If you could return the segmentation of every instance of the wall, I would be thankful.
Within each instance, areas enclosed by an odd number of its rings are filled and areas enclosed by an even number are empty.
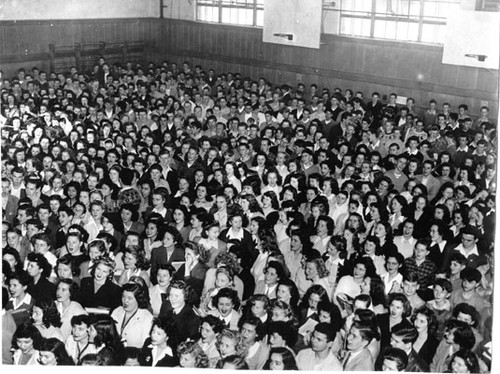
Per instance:
[[[160,0],[59,0],[2,0],[0,3],[0,20],[41,20],[70,19],[123,18],[132,18],[159,17],[160,9],[159,4]]]
[[[163,8],[163,17],[169,19],[195,20],[195,0],[163,0],[164,7]]]
[[[443,47],[394,42],[360,39],[329,35],[323,35],[321,49],[315,50],[305,48],[276,45],[262,42],[262,29],[247,27],[225,26],[175,20],[165,22],[157,21],[158,27],[153,28],[158,34],[153,38],[162,42],[156,44],[160,54],[176,60],[188,59],[207,68],[213,67],[218,72],[227,71],[240,72],[245,76],[256,77],[263,76],[276,83],[286,82],[295,86],[298,80],[303,80],[306,85],[315,83],[322,87],[338,87],[361,90],[368,96],[374,91],[379,91],[382,95],[397,91],[398,95],[415,98],[418,105],[426,105],[431,98],[436,99],[440,105],[445,101],[457,104],[465,103],[469,105],[471,113],[478,113],[480,105],[488,105],[494,114],[498,110],[498,70],[492,70],[441,64]]]
[[[35,65],[48,70],[47,62],[43,63],[41,53],[47,53],[49,42],[61,46],[71,46],[77,43],[87,44],[102,41],[113,43],[144,41],[150,43],[152,52],[144,55],[143,62],[151,59],[177,61],[189,60],[206,68],[213,68],[218,72],[228,71],[241,72],[244,76],[257,77],[263,76],[275,83],[288,83],[295,86],[299,78],[307,85],[315,83],[322,87],[338,87],[361,90],[367,95],[378,90],[383,96],[395,91],[402,96],[410,96],[416,99],[418,105],[425,105],[432,97],[442,104],[445,100],[455,104],[465,103],[469,105],[471,113],[477,113],[481,105],[488,104],[493,114],[498,112],[498,70],[491,70],[441,64],[443,47],[350,38],[333,35],[323,35],[321,49],[315,50],[306,48],[283,46],[262,42],[262,29],[245,27],[214,25],[175,19],[139,19],[70,20],[2,22],[0,26],[0,69],[4,70],[6,76],[11,76],[19,66],[30,68]],[[188,7],[183,10],[175,15],[187,14]]]
[[[64,20],[42,21],[5,21],[0,24],[0,67],[7,77],[12,77],[19,67],[24,67],[28,72],[34,65],[49,72],[49,62],[48,58],[49,44],[55,44],[57,50],[72,50],[77,42],[88,48],[98,49],[99,42],[104,41],[109,45],[114,44],[147,42],[151,46],[152,35],[156,35],[152,28],[158,26],[149,21],[153,19],[101,19],[99,20]],[[150,54],[150,47],[139,61],[143,62],[151,60],[154,56]],[[74,58],[68,58],[64,61],[67,67],[75,63]],[[118,61],[119,56],[111,57],[110,62]],[[87,56],[88,59],[95,60],[99,53],[94,56]],[[155,39],[155,45],[159,42]]]

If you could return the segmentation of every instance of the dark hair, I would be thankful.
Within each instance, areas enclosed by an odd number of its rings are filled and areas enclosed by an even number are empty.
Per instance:
[[[388,303],[389,307],[390,305],[393,301],[398,301],[402,303],[404,307],[404,314],[403,312],[404,317],[409,317],[411,313],[412,308],[410,303],[407,298],[403,293],[390,293],[388,297]]]
[[[121,354],[124,347],[114,321],[109,315],[98,315],[93,319],[92,325],[96,331],[96,335],[94,341],[95,346],[99,347],[103,345],[108,349],[112,350],[115,355]]]
[[[287,287],[289,290],[291,295],[290,304],[289,302],[291,309],[296,308],[300,298],[299,292],[297,286],[294,281],[291,280],[287,278],[283,279],[280,279],[279,283],[277,288],[282,285]]]
[[[398,371],[404,371],[408,363],[408,355],[402,350],[398,348],[388,347],[386,351],[384,352],[383,359],[385,360],[394,361],[396,364]]]
[[[148,298],[145,294],[143,289],[139,284],[135,283],[126,283],[122,288],[122,296],[124,292],[132,292],[138,304],[138,308],[143,309],[144,309],[148,308],[149,302]]]
[[[478,326],[480,322],[481,316],[475,307],[467,303],[460,303],[454,307],[452,314],[452,316],[456,319],[460,313],[468,315],[470,315],[472,320],[472,324],[473,328]]]
[[[37,263],[38,267],[42,270],[41,276],[47,279],[50,275],[52,270],[52,266],[49,263],[45,256],[39,253],[36,253],[32,252],[28,254],[27,258],[28,262],[32,262]]]
[[[449,364],[449,372],[453,372],[452,369],[453,364],[455,357],[461,358],[464,362],[467,368],[470,373],[479,373],[480,371],[479,362],[477,357],[476,354],[469,350],[463,349],[461,349],[455,353],[451,358]]]
[[[316,294],[320,297],[320,301],[324,301],[327,302],[329,301],[329,297],[327,292],[323,286],[319,285],[313,285],[307,290],[302,299],[301,308],[309,308],[309,298],[312,294]]]
[[[154,318],[152,323],[151,332],[155,326],[161,329],[166,333],[168,340],[167,344],[172,348],[176,347],[179,343],[179,339],[175,323],[172,319],[164,317],[160,317],[158,318]]]
[[[414,344],[418,337],[418,332],[416,328],[412,325],[408,325],[402,324],[401,323],[396,325],[392,328],[391,333],[397,336],[402,340],[404,344],[408,344],[409,343]]]
[[[33,345],[34,349],[39,349],[40,344],[43,338],[40,332],[37,327],[30,323],[25,323],[17,327],[12,337],[12,347],[16,349],[18,348],[17,339],[26,339],[31,338],[33,341]]]
[[[231,300],[233,305],[234,310],[238,310],[240,305],[240,301],[236,290],[227,287],[225,288],[220,289],[216,295],[212,297],[212,304],[217,307],[220,298],[227,298]]]
[[[436,315],[434,311],[424,304],[423,306],[415,310],[414,309],[413,315],[410,322],[414,323],[416,318],[418,314],[420,314],[426,317],[427,321],[427,332],[428,336],[434,336],[436,333],[438,327],[438,323]]]
[[[218,318],[212,315],[208,315],[200,320],[200,328],[203,323],[206,323],[210,325],[216,335],[220,333],[225,327],[223,322]]]
[[[258,341],[262,340],[265,337],[266,333],[266,327],[263,323],[260,318],[257,317],[252,315],[249,315],[245,317],[240,319],[238,323],[238,326],[241,330],[244,324],[248,324],[254,326],[256,331],[256,336],[255,340]]]
[[[265,370],[270,370],[270,366],[271,358],[272,354],[280,354],[282,358],[283,366],[283,370],[298,370],[294,354],[291,350],[285,347],[272,347],[269,353],[269,357],[266,363],[263,368]]]
[[[64,365],[74,365],[72,358],[68,354],[66,350],[63,342],[56,338],[49,338],[47,339],[43,339],[38,350],[41,352],[45,351],[53,353],[56,359],[57,365],[61,366]]]
[[[330,323],[323,323],[319,322],[321,323],[316,324],[314,330],[316,332],[322,333],[322,334],[326,335],[327,342],[332,342],[335,340],[336,334],[335,330]]]
[[[35,306],[41,309],[43,314],[42,321],[45,327],[50,327],[51,325],[55,327],[61,327],[62,324],[60,315],[56,305],[53,300],[36,300]]]
[[[273,321],[269,323],[267,329],[267,333],[270,337],[274,333],[276,333],[282,337],[288,347],[292,347],[296,344],[298,337],[298,330],[293,326],[291,322],[279,321]]]

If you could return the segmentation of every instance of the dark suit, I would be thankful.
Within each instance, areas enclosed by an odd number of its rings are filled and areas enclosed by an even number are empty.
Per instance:
[[[151,282],[156,285],[157,283],[157,278],[158,266],[161,264],[171,264],[174,262],[184,262],[185,258],[184,249],[182,248],[176,247],[168,259],[167,256],[167,252],[165,247],[161,246],[153,249],[151,255]]]
[[[173,320],[175,325],[177,327],[178,339],[178,343],[189,339],[196,341],[199,339],[200,316],[196,315],[192,308],[189,304],[185,304],[185,305],[178,314],[175,314],[169,301],[165,300],[162,304],[159,314],[159,318],[165,318]]]
[[[407,366],[405,370],[407,372],[429,372],[430,370],[429,366],[422,357],[417,354],[413,349],[408,357],[408,362]]]
[[[16,217],[19,203],[19,199],[13,195],[9,194],[7,198],[7,203],[3,213],[4,220],[8,222],[12,225],[14,224],[14,220]]]
[[[81,296],[81,305],[84,307],[104,307],[113,310],[121,304],[121,287],[108,280],[96,293],[94,287],[94,279],[91,277],[86,277],[81,280],[80,290]]]

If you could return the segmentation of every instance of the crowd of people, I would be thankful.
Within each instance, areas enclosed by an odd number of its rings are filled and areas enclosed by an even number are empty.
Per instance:
[[[491,351],[497,131],[486,106],[469,115],[467,104],[430,102],[419,107],[412,97],[402,101],[392,92],[385,101],[376,91],[367,99],[362,91],[300,84],[295,87],[229,73],[217,73],[188,63],[110,64],[103,57],[86,73],[74,67],[60,73],[20,69],[14,78],[1,78],[2,194],[2,289],[3,363],[18,365],[106,365],[285,370],[487,373],[491,368]]]

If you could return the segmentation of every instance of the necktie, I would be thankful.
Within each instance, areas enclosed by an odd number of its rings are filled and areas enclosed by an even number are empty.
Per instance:
[[[351,353],[352,352],[348,351],[344,359],[343,366],[344,371],[350,358]]]

